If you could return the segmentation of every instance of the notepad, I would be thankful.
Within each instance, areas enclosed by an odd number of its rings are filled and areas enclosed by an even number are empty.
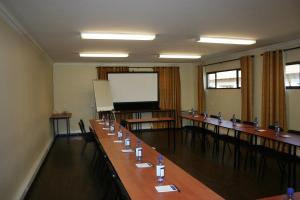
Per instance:
[[[292,136],[286,134],[284,135],[280,135],[280,137],[288,138]]]
[[[115,140],[114,143],[123,143],[123,141],[121,140]]]
[[[109,128],[101,128],[104,130],[109,130]]]
[[[128,153],[135,152],[131,149],[122,149],[121,151],[124,153]]]
[[[139,168],[148,168],[152,167],[152,164],[150,163],[136,163],[136,167]]]
[[[104,125],[104,123],[102,122],[100,122],[97,124]]]
[[[111,136],[115,135],[115,133],[108,133],[107,135]]]
[[[156,191],[160,193],[161,192],[172,192],[179,191],[175,185],[165,185],[161,186],[155,186],[155,189],[158,190]]]
[[[193,116],[196,118],[197,118],[200,116],[198,115]]]
[[[259,129],[256,131],[261,132],[265,132],[267,130],[263,129]]]

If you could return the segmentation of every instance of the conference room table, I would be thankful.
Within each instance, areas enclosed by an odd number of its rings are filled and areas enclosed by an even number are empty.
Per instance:
[[[193,177],[174,163],[165,157],[164,156],[165,172],[165,177],[163,185],[175,185],[179,191],[171,192],[166,192],[160,193],[156,191],[155,186],[160,185],[157,181],[155,166],[158,157],[160,153],[142,141],[141,142],[143,149],[143,155],[142,162],[151,163],[153,166],[149,168],[136,168],[136,162],[135,152],[131,153],[123,153],[121,149],[124,149],[124,143],[116,143],[117,137],[117,131],[121,128],[124,136],[127,132],[131,139],[131,147],[134,151],[138,138],[132,133],[123,127],[119,126],[119,124],[115,122],[115,126],[114,135],[108,133],[103,124],[97,120],[90,120],[90,124],[95,131],[96,135],[113,167],[128,194],[132,200],[150,199],[159,200],[189,200],[202,199],[204,200],[224,199],[201,182]]]
[[[288,194],[284,194],[280,195],[273,196],[261,198],[258,200],[288,200],[287,195]],[[300,192],[296,192],[295,194],[294,192],[293,198],[294,196],[293,200],[297,200],[300,199]]]
[[[234,125],[232,121],[227,120],[223,120],[219,124],[219,120],[215,118],[206,117],[199,115],[184,114],[180,116],[183,119],[189,120],[195,122],[202,123],[202,125],[206,124],[210,124],[216,126],[216,134],[219,134],[219,130],[222,126],[222,128],[230,129],[234,131],[234,136],[238,141],[240,138],[240,134],[243,133],[251,135],[255,137],[255,142],[257,142],[257,137],[273,141],[282,143],[288,145],[288,153],[292,158],[292,160],[289,160],[288,167],[288,185],[295,188],[296,184],[296,173],[297,151],[297,147],[300,147],[300,135],[285,132],[281,131],[277,137],[274,130],[270,129],[257,128],[251,125],[241,123],[237,123]],[[234,157],[234,166],[238,165],[239,159],[238,153],[239,153],[238,142],[235,146]]]

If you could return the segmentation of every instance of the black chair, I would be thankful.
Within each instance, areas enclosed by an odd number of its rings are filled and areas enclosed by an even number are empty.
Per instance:
[[[97,145],[96,144],[95,134],[92,131],[88,132],[86,132],[85,126],[83,121],[84,120],[80,119],[79,124],[78,122],[81,132],[81,134],[85,142],[85,143],[82,149],[81,154],[83,154],[87,146],[87,144],[92,143],[93,145]],[[90,129],[91,131],[91,128]]]

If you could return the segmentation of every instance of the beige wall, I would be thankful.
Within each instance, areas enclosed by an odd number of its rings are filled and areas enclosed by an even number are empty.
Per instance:
[[[52,110],[53,101],[52,90],[52,63],[30,42],[5,23],[0,16],[0,90],[1,94],[0,103],[0,125],[1,129],[0,140],[0,193],[1,199],[20,199],[27,187],[52,141],[52,134],[49,124],[49,116]]]
[[[205,89],[206,97],[206,111],[209,115],[212,114],[216,114],[221,111],[223,117],[226,119],[230,119],[234,113],[238,119],[239,117],[240,119],[241,111],[241,93],[240,89]],[[235,69],[240,68],[240,64],[239,61],[231,61],[233,62],[228,62],[220,64],[212,65],[210,65],[204,68],[204,73],[215,71],[219,71],[231,69]]]
[[[241,97],[239,89],[217,89],[215,90],[206,90],[206,97],[207,105],[206,109],[209,114],[215,114],[219,111],[223,113],[225,119],[230,119],[233,113],[236,113],[239,118],[241,111]],[[253,91],[254,96],[253,99],[254,104],[253,107],[253,117],[257,116],[260,120],[261,116],[262,82],[262,69],[263,61],[262,57],[260,53],[256,53],[254,57],[254,78],[253,82],[254,86]],[[300,113],[298,107],[298,102],[300,102],[300,89],[287,89],[286,92],[286,99],[287,115],[288,129],[300,130],[300,125],[299,121],[300,117]],[[234,61],[232,62],[227,62],[220,64],[212,65],[205,67],[205,71],[207,72],[230,69],[236,68],[240,67],[239,61]],[[300,61],[300,49],[296,49],[298,50],[286,51],[284,54],[284,60],[287,62],[291,62]]]
[[[79,132],[78,123],[80,118],[84,119],[85,123],[89,124],[88,120],[95,117],[95,107],[92,80],[97,78],[96,66],[117,66],[142,67],[165,66],[180,66],[181,85],[182,107],[183,111],[192,108],[196,108],[195,97],[194,99],[195,94],[194,73],[195,69],[193,64],[185,63],[176,64],[166,63],[95,63],[56,63],[54,66],[54,74],[53,72],[54,80],[54,110],[58,112],[67,111],[74,113],[71,119],[71,132]],[[65,134],[65,125],[62,121],[60,125],[61,132]],[[142,69],[133,69],[137,71]]]
[[[287,89],[286,92],[286,97],[287,115],[288,129],[300,130],[300,124],[299,122],[300,118],[300,114],[298,106],[299,106],[300,98],[300,89]],[[295,49],[297,50],[288,51],[284,54],[286,62],[294,62],[299,61],[300,63],[300,49]]]

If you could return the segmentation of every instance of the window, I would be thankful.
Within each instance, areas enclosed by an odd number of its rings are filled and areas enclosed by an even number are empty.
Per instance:
[[[296,88],[300,89],[300,62],[296,63],[291,63],[286,65],[285,68],[285,85],[287,89],[292,89]]]
[[[223,89],[230,88],[228,89],[236,88],[240,88],[241,86],[241,70],[239,69],[235,69],[233,70],[219,71],[215,72],[211,72],[207,73],[207,88],[210,89]]]

